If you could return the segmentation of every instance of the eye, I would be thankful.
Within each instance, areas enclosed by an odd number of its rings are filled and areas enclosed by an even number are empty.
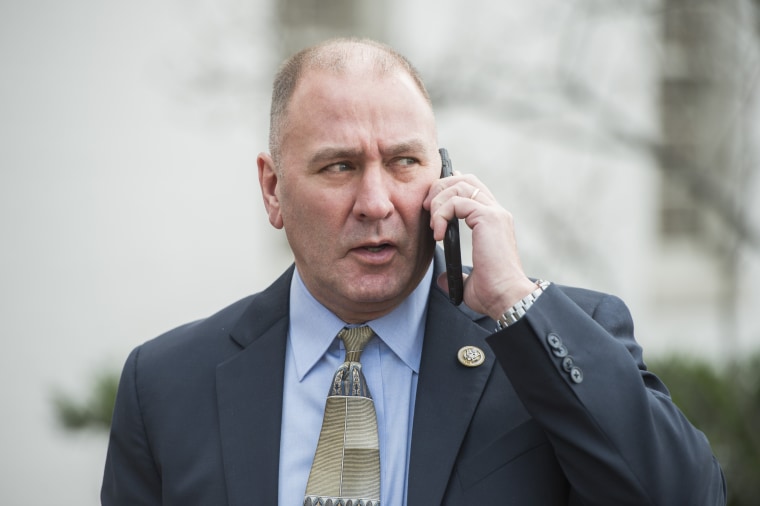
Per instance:
[[[339,163],[334,163],[323,168],[322,171],[327,172],[332,172],[334,173],[351,171],[354,168],[350,164],[343,162],[337,162]]]
[[[403,167],[410,167],[419,164],[419,160],[411,157],[400,157],[392,161],[392,165]]]

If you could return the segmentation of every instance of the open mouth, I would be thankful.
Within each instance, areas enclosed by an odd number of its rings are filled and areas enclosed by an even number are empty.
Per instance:
[[[388,247],[390,246],[386,244],[380,244],[382,245],[372,246],[367,246],[363,248],[373,253],[381,252],[382,251]]]

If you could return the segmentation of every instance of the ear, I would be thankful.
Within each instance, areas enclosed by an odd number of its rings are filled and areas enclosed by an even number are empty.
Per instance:
[[[278,229],[283,229],[283,224],[280,202],[277,189],[278,189],[279,177],[271,157],[268,153],[260,153],[257,158],[258,173],[261,190],[264,203],[269,219],[271,225]]]

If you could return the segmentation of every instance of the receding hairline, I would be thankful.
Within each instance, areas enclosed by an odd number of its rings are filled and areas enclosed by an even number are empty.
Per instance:
[[[279,157],[279,150],[287,117],[287,109],[293,95],[303,76],[311,71],[322,70],[334,73],[340,73],[345,71],[358,61],[370,64],[373,72],[377,75],[384,75],[398,71],[404,72],[411,77],[423,97],[432,108],[431,100],[419,73],[409,60],[388,45],[371,39],[347,38],[336,38],[327,40],[302,50],[287,59],[281,66],[274,79],[270,117],[270,127],[269,144],[270,152],[276,161]]]

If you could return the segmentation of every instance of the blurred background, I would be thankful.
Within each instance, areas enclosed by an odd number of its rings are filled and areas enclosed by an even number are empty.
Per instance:
[[[524,266],[534,276],[618,294],[630,305],[648,364],[668,382],[677,403],[710,438],[728,476],[732,504],[756,504],[760,466],[760,238],[760,88],[760,0],[486,0],[476,3],[460,0],[183,0],[108,2],[92,0],[0,0],[0,400],[0,504],[12,506],[97,505],[115,376],[131,348],[179,324],[205,316],[269,284],[292,260],[283,234],[269,227],[258,190],[255,156],[267,146],[270,83],[280,61],[303,46],[334,35],[368,36],[390,43],[417,64],[430,89],[438,116],[440,144],[449,149],[456,169],[477,174],[515,215]]]

